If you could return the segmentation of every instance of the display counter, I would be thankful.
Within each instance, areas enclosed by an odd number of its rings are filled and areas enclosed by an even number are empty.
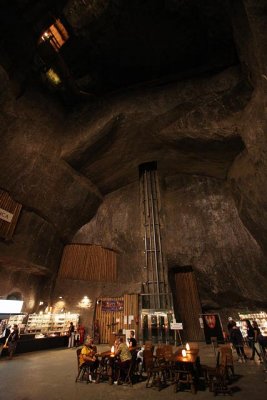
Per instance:
[[[68,343],[68,336],[51,336],[39,338],[35,338],[35,334],[25,334],[21,335],[17,345],[15,354],[17,354],[35,351],[45,350],[63,347],[67,347]],[[2,354],[3,356],[7,355],[7,349],[4,349]]]

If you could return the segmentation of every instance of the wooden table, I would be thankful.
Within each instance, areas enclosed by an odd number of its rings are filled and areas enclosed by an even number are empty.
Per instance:
[[[106,351],[101,353],[100,354],[99,352],[98,357],[100,357],[99,374],[99,380],[103,380],[108,379],[109,383],[112,384],[114,380],[114,363],[116,358],[115,354],[110,351]]]
[[[180,354],[176,355],[174,355],[173,361],[177,362],[178,363],[190,363],[195,364],[198,358],[198,353],[190,353],[188,351],[186,357],[184,357]]]
[[[196,393],[197,387],[198,376],[197,369],[197,363],[199,359],[198,355],[199,351],[198,349],[189,350],[184,358],[179,350],[173,357],[173,361],[174,361],[176,366],[175,371],[175,376],[174,389],[175,391],[180,390],[182,385],[187,384],[189,385],[192,392],[194,394]]]

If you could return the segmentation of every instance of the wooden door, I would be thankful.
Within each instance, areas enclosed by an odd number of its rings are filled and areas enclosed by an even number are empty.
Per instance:
[[[196,279],[193,271],[191,267],[185,268],[177,269],[174,274],[175,280],[175,292],[174,296],[175,306],[176,311],[179,316],[180,320],[178,322],[183,322],[183,330],[182,335],[184,340],[191,341],[197,341],[204,340],[204,335],[203,331],[200,326],[199,318],[202,311],[198,291]]]

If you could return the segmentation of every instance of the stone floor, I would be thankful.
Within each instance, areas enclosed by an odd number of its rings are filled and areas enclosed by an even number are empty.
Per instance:
[[[4,357],[0,358],[0,399],[17,400],[100,400],[150,400],[165,399],[169,400],[180,399],[188,400],[193,399],[205,400],[211,399],[215,396],[208,391],[198,391],[195,396],[189,392],[182,392],[174,393],[173,385],[159,391],[152,388],[146,388],[144,381],[131,386],[119,386],[106,383],[95,384],[75,383],[77,368],[76,354],[75,349],[60,349],[21,354],[16,356],[11,361]],[[233,394],[232,398],[246,400],[267,400],[267,385],[264,381],[267,375],[263,370],[262,364],[257,361],[249,361],[242,363],[235,362],[235,369],[238,379],[232,384]],[[210,345],[200,344],[200,354],[201,362],[213,366],[215,362],[214,352]],[[98,346],[98,351],[108,350],[106,346]]]

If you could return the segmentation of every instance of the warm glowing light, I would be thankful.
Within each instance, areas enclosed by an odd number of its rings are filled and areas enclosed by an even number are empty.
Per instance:
[[[111,353],[115,353],[114,352],[115,349],[113,345],[111,348]]]
[[[90,308],[92,305],[92,300],[87,297],[89,296],[84,296],[78,304],[78,307],[85,308]]]
[[[182,356],[185,357],[187,356],[186,351],[184,348],[182,351]]]
[[[189,342],[188,344],[187,342],[185,347],[188,352],[190,349],[190,347]]]
[[[50,82],[55,85],[59,85],[61,82],[61,80],[58,74],[51,68],[46,72],[46,75]]]

